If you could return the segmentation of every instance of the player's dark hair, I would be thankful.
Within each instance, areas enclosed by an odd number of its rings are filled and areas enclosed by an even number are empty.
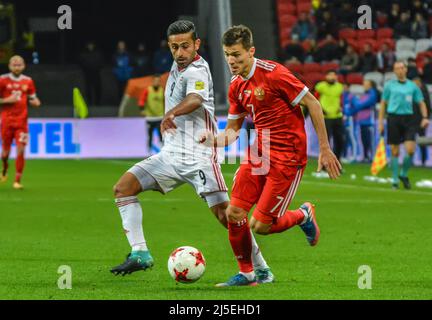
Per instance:
[[[172,35],[191,33],[192,33],[192,38],[194,42],[197,38],[198,38],[194,23],[190,21],[184,20],[178,20],[169,25],[168,29],[167,30],[167,38],[168,38]]]
[[[250,29],[244,25],[236,25],[238,26],[233,26],[226,31],[223,35],[222,40],[222,44],[226,46],[232,46],[241,43],[246,50],[248,50],[252,47],[254,46],[252,33]]]

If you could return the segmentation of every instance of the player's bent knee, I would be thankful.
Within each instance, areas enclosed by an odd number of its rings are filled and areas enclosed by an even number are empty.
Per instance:
[[[121,177],[119,181],[115,184],[113,188],[114,196],[117,198],[133,196],[135,196],[139,194],[141,190],[141,187],[138,180],[131,174],[127,173]]]

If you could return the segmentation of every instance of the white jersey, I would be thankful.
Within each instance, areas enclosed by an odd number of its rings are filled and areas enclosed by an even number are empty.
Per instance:
[[[215,111],[214,102],[213,82],[208,63],[201,57],[197,55],[194,61],[185,68],[180,70],[176,62],[173,63],[165,88],[165,114],[182,102],[188,94],[194,93],[199,95],[203,98],[203,102],[202,106],[191,113],[176,117],[174,121],[177,127],[175,134],[164,134],[164,144],[161,152],[169,152],[172,156],[176,158],[180,157],[189,160],[207,160],[211,159],[217,161],[216,149],[207,147],[199,143],[198,139],[201,133],[205,131],[212,131],[217,135],[217,124],[214,112]]]

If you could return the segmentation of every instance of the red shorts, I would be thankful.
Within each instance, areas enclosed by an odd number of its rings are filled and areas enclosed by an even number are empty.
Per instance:
[[[24,146],[27,144],[28,140],[28,129],[27,125],[21,126],[14,126],[2,125],[1,127],[1,131],[2,149],[6,151],[9,151],[11,147],[13,141],[15,138],[15,141],[18,146],[20,145]]]
[[[265,224],[270,224],[287,210],[295,194],[304,172],[305,166],[279,167],[271,166],[267,175],[257,175],[253,173],[253,166],[250,162],[241,165],[234,177],[234,182],[232,190],[231,205],[241,208],[249,212],[256,203],[256,207],[253,213],[253,217],[257,220]]]

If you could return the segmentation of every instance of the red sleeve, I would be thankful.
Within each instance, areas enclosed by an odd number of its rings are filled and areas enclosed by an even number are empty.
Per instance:
[[[4,90],[5,84],[4,86],[5,81],[4,77],[0,77],[0,97],[3,97],[4,91]]]
[[[298,79],[286,68],[282,66],[278,66],[277,72],[274,72],[272,82],[275,89],[279,92],[283,99],[293,106],[298,105],[301,100],[304,96],[309,90],[307,86]]]
[[[141,94],[139,100],[138,105],[142,108],[144,107],[148,97],[148,89],[144,89]]]
[[[236,95],[234,85],[230,85],[228,94],[229,102],[228,119],[238,119],[243,117],[247,115],[248,113],[244,108],[238,101],[238,97],[236,97]]]

